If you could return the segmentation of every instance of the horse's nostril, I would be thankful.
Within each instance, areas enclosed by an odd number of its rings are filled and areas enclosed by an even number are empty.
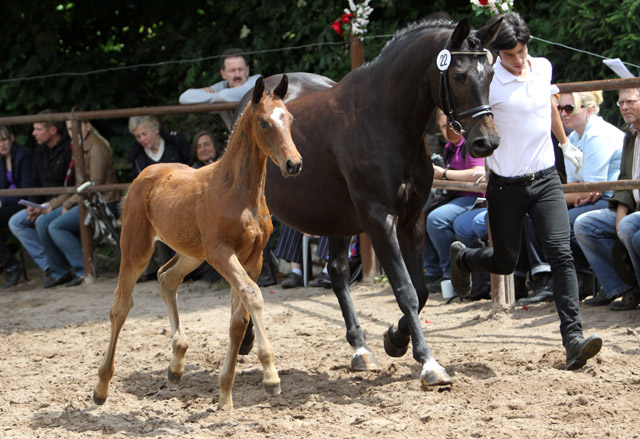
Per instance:
[[[286,168],[287,172],[291,175],[294,175],[300,172],[302,165],[302,161],[298,162],[295,162],[290,159],[288,159],[286,163]]]

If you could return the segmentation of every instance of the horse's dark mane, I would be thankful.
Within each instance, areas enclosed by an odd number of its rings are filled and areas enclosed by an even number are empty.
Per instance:
[[[433,33],[444,30],[455,29],[456,23],[450,19],[442,16],[434,16],[410,24],[396,32],[391,40],[388,41],[381,51],[379,55],[371,64],[390,56],[400,48],[404,48],[413,41],[426,33]]]

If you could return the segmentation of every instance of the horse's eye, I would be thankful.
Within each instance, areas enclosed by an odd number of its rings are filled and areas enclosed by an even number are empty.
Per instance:
[[[267,121],[261,118],[258,121],[259,124],[261,128],[266,129],[269,125]]]
[[[467,78],[467,74],[465,73],[452,73],[452,77],[454,80],[455,81],[459,83],[463,83],[465,82]]]

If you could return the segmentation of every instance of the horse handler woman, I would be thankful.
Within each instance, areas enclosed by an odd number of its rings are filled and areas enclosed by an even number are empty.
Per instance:
[[[570,230],[568,212],[560,180],[554,166],[555,160],[550,128],[558,139],[565,154],[578,168],[581,164],[581,157],[567,139],[557,110],[551,101],[552,89],[551,83],[552,67],[547,59],[529,57],[527,44],[531,38],[526,22],[516,13],[504,14],[501,28],[490,49],[500,55],[495,65],[495,74],[490,87],[490,102],[494,115],[494,121],[501,138],[500,146],[486,161],[490,170],[486,195],[493,248],[468,249],[459,241],[451,245],[451,280],[457,294],[465,298],[470,292],[470,272],[512,273],[517,260],[524,217],[528,213],[543,244],[544,251],[552,270],[554,300],[560,320],[560,330],[566,353],[566,367],[570,370],[578,369],[599,352],[602,344],[601,336],[593,335],[585,339],[583,335],[576,271],[570,245]]]

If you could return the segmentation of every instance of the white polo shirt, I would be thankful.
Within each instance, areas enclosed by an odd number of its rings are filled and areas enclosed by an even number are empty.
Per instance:
[[[546,169],[555,165],[555,158],[551,134],[551,87],[552,65],[546,58],[535,58],[528,56],[531,70],[527,78],[515,76],[503,67],[499,57],[494,67],[495,71],[490,87],[490,103],[494,116],[494,122],[500,136],[500,145],[491,156],[484,159],[493,172],[501,176],[512,177]]]

